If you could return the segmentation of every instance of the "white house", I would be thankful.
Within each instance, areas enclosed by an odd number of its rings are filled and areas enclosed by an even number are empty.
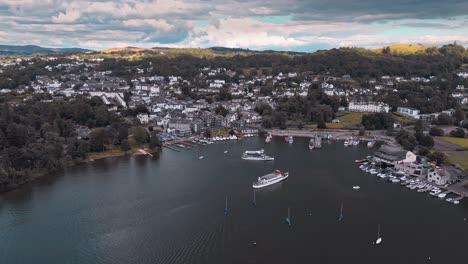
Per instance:
[[[223,87],[224,83],[225,85],[225,80],[215,80],[211,83],[210,84],[210,88],[219,88]]]
[[[149,118],[148,114],[144,113],[141,113],[137,115],[137,117],[142,124],[147,124],[149,122]]]
[[[383,113],[388,113],[390,108],[388,105],[382,102],[361,102],[351,101],[348,106],[348,110],[352,112],[364,112]]]
[[[411,108],[402,107],[398,107],[397,110],[397,112],[405,116],[416,119],[419,119],[420,114],[420,110]]]
[[[451,179],[450,175],[447,170],[445,170],[441,168],[433,168],[431,169],[430,169],[427,176],[427,180],[438,185],[445,185],[449,183],[450,183]]]

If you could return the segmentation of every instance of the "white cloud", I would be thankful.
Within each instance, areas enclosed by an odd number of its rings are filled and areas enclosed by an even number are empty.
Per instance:
[[[56,16],[52,17],[52,22],[57,23],[72,23],[77,21],[81,17],[81,13],[77,10],[67,10],[66,12],[62,12],[60,13]]]
[[[161,19],[131,19],[129,20],[123,21],[123,25],[127,27],[149,27],[162,31],[166,31],[166,32],[174,29],[174,26]]]

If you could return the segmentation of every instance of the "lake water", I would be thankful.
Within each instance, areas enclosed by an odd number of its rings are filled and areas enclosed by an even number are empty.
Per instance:
[[[156,263],[352,263],[467,263],[468,233],[468,205],[464,203],[456,206],[428,195],[415,192],[361,172],[353,162],[372,153],[364,146],[344,148],[342,143],[324,144],[323,149],[309,151],[306,139],[296,139],[291,146],[278,137],[268,145],[260,138],[252,138],[238,142],[225,142],[181,152],[165,149],[158,160],[148,157],[126,157],[101,160],[69,169],[61,175],[40,181],[0,197],[0,263],[101,263],[105,264]],[[256,178],[275,169],[287,170],[290,174],[289,179],[281,183],[256,191],[256,205],[253,205],[253,191],[251,184]],[[240,159],[241,152],[261,148],[276,158],[274,162],[245,161]],[[374,245],[379,223],[381,227],[382,245]],[[292,226],[288,226],[284,220],[290,206]],[[340,223],[338,219],[341,202],[344,209],[344,220]],[[229,214],[224,216],[225,196],[228,196]],[[352,185],[361,185],[360,191],[353,190]]]

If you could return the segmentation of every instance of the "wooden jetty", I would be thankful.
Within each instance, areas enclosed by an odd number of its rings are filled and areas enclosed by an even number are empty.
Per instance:
[[[176,148],[173,146],[169,144],[163,144],[162,146],[169,149],[179,152],[182,151],[180,149]]]
[[[152,157],[153,157],[153,155],[145,150],[143,149],[138,149],[138,152],[144,155],[148,155]]]

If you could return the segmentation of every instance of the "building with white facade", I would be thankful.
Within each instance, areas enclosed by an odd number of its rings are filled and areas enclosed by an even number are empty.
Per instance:
[[[451,182],[451,178],[450,174],[447,170],[440,168],[433,168],[431,169],[430,169],[427,176],[427,180],[438,185],[445,185]]]
[[[348,110],[352,112],[363,112],[384,113],[388,113],[390,109],[390,107],[386,104],[382,102],[361,102],[351,101],[348,106]]]
[[[416,119],[419,119],[420,115],[420,110],[411,108],[402,107],[398,107],[397,110],[397,112],[405,116]]]

